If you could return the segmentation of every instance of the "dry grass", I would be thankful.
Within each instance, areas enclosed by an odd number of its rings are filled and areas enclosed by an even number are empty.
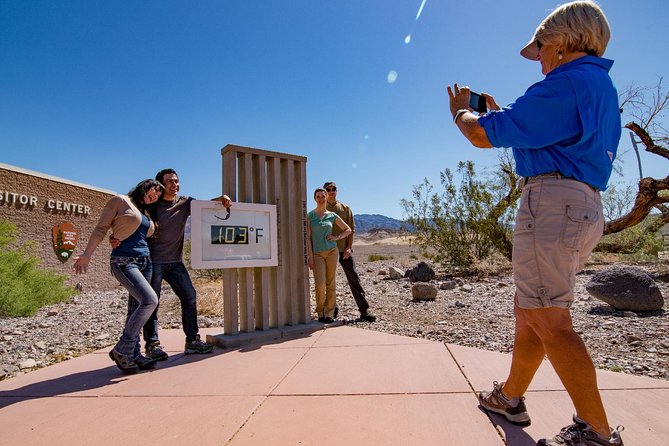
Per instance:
[[[208,316],[223,315],[223,292],[222,279],[213,280],[200,278],[193,278],[193,284],[197,292],[197,309],[198,315]],[[160,303],[160,313],[165,314],[180,314],[181,311],[180,302],[169,286],[164,283]]]
[[[393,259],[393,256],[389,256],[377,254],[370,254],[368,257],[368,261],[371,262],[379,261],[384,260],[389,260]]]
[[[511,262],[500,254],[495,253],[490,258],[483,260],[475,259],[471,269],[471,274],[480,278],[490,276],[495,276],[510,275],[512,269]]]
[[[194,280],[194,285],[197,291],[197,297],[198,315],[218,315],[223,313],[223,292],[222,279],[213,281],[201,279]]]

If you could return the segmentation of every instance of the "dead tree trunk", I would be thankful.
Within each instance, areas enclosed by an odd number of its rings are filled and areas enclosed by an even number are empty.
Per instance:
[[[669,212],[665,212],[664,204],[669,202],[669,193],[663,193],[661,192],[669,190],[669,175],[663,179],[655,179],[650,177],[642,178],[638,184],[638,192],[632,209],[625,215],[617,219],[606,222],[604,233],[605,235],[622,231],[622,230],[636,225],[643,221],[649,214],[654,207],[661,211],[660,219],[665,223],[669,223]],[[645,147],[646,151],[657,155],[669,160],[669,151],[667,148],[657,145],[646,131],[633,121],[624,126],[635,133],[641,140]]]

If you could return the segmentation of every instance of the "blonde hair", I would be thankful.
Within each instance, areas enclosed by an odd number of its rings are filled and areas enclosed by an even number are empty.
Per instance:
[[[561,5],[545,18],[536,30],[534,36],[534,40],[538,40],[543,44],[562,45],[566,51],[582,51],[594,56],[602,56],[606,50],[611,34],[607,18],[601,8],[594,1],[586,0],[580,0]]]

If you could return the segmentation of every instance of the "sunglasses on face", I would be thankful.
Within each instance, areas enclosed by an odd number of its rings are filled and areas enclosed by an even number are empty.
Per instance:
[[[329,192],[336,192],[337,190],[337,188],[335,187],[330,187],[326,188],[326,191]]]
[[[541,49],[543,45],[540,40],[536,40],[536,44],[539,51]]]

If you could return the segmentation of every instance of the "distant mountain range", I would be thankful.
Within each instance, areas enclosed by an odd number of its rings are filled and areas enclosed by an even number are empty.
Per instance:
[[[369,232],[375,229],[398,231],[401,229],[402,221],[389,217],[377,214],[355,214],[354,217],[356,233],[361,234]],[[190,220],[189,218],[185,229],[186,239],[190,239]]]
[[[379,229],[392,230],[396,231],[401,229],[402,221],[389,217],[377,214],[354,214],[355,227],[356,233],[362,234],[374,229]]]

